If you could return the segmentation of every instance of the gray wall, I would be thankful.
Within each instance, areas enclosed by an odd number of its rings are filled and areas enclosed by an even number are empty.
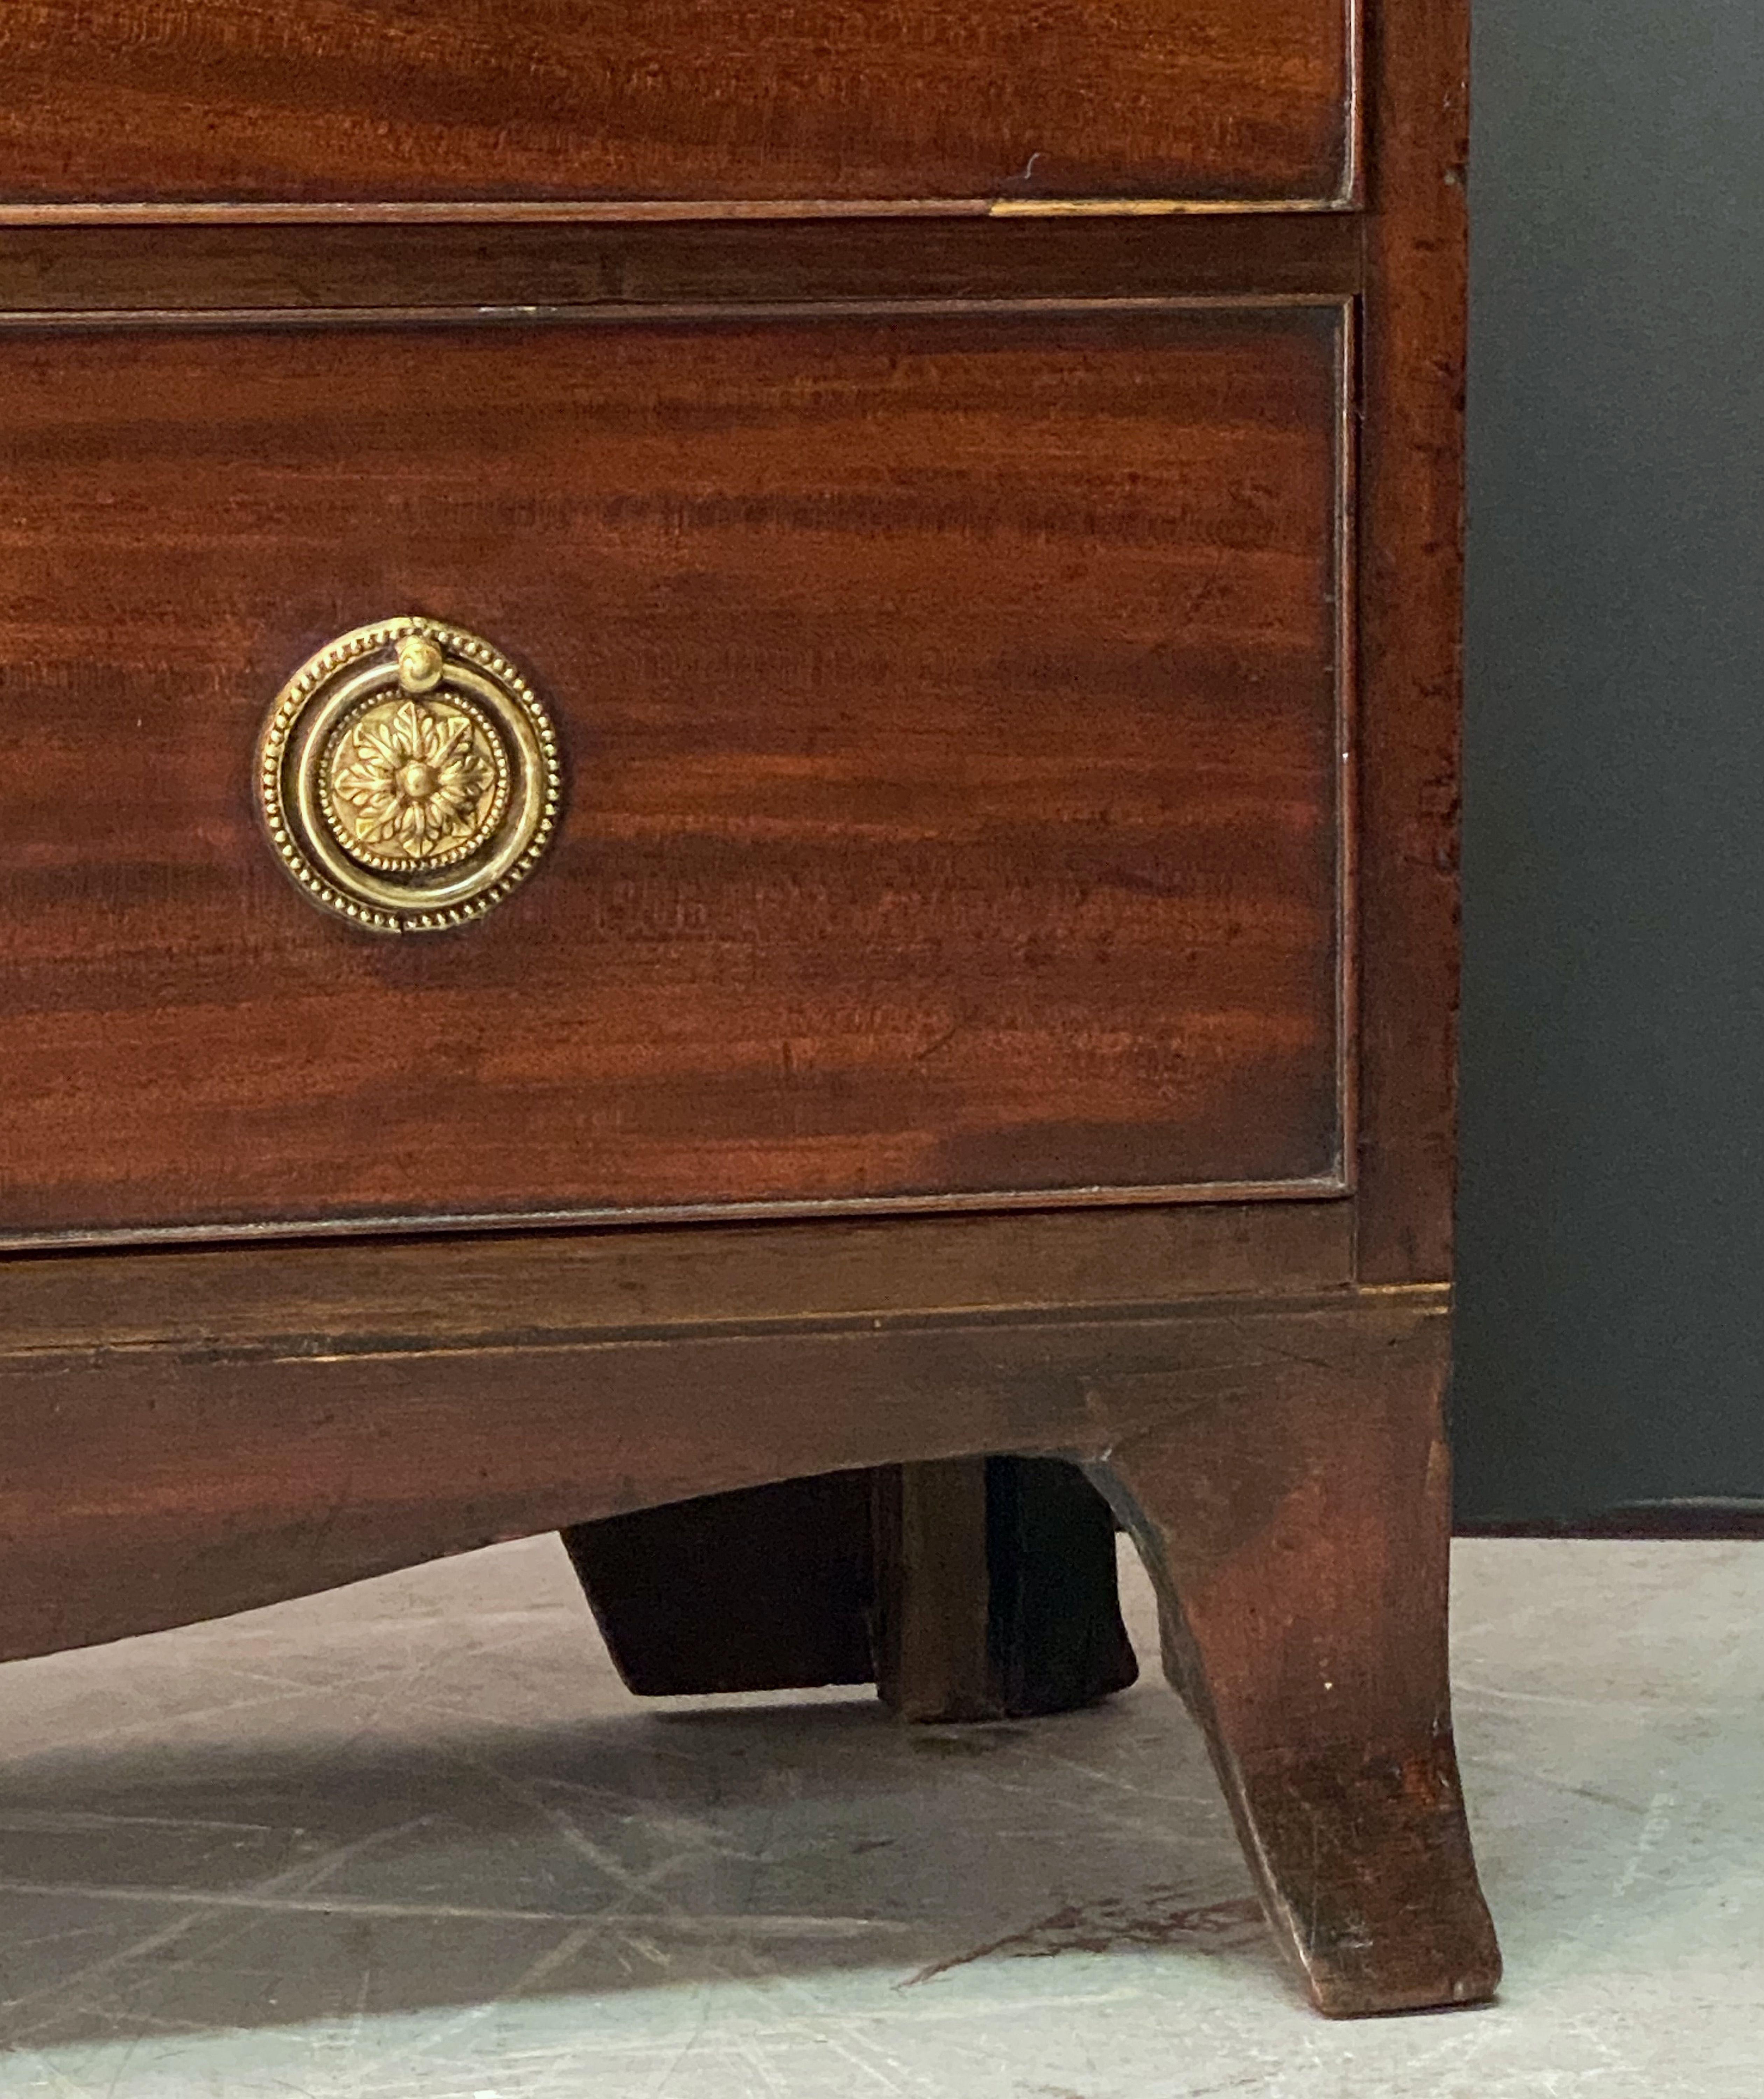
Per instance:
[[[1460,1340],[1455,1407],[1461,1513],[1472,1520],[1573,1515],[1637,1499],[1764,1494],[1764,0],[1476,0],[1471,501]]]

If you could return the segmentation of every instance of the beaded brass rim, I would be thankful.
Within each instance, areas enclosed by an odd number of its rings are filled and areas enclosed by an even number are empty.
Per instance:
[[[339,637],[303,665],[276,697],[259,746],[258,794],[271,842],[286,870],[311,902],[372,932],[444,931],[477,918],[507,897],[532,870],[552,840],[561,806],[561,770],[555,729],[546,710],[521,673],[487,640],[442,623],[410,615],[382,621]]]

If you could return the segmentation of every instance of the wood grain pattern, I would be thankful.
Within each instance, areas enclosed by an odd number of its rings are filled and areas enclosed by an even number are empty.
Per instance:
[[[1348,215],[1273,214],[1097,218],[924,219],[662,225],[258,225],[0,228],[0,315],[17,318],[87,312],[505,308],[922,297],[1353,295],[1362,279],[1361,227]]]
[[[1463,5],[1417,6],[1388,0],[1373,18],[1370,62],[1375,86],[1375,173],[1366,245],[1359,679],[1363,695],[1358,798],[1360,1261],[1370,1281],[1422,1281],[1450,1274],[1455,1151],[1466,277],[1468,24]]]
[[[16,754],[0,789],[0,1230],[42,1243],[237,1228],[244,1244],[0,1259],[0,1657],[120,1636],[568,1525],[627,1524],[640,1589],[680,1505],[800,1509],[811,1478],[846,1533],[870,1473],[968,1484],[917,1538],[946,1643],[917,1680],[990,1694],[1001,1639],[1032,1676],[1055,1651],[1022,1522],[1012,1620],[975,1483],[1086,1464],[1134,1527],[1158,1584],[1172,1662],[1208,1737],[1277,1933],[1331,2013],[1475,2000],[1499,1971],[1465,1835],[1445,1683],[1446,1274],[1450,1249],[1464,38],[1460,0],[1370,0],[1368,211],[1354,219],[1244,207],[1357,200],[1348,51],[1337,0],[1137,0],[959,12],[945,0],[788,0],[781,9],[581,1],[15,0],[0,12],[0,699]],[[557,859],[475,935],[376,947],[306,910],[252,829],[248,753],[275,684],[331,634],[396,609],[455,618],[520,656],[565,718],[576,782]],[[961,223],[1089,189],[1230,217]],[[853,1649],[851,1591],[767,1664]],[[679,1222],[754,1200],[882,1212],[790,1223]],[[637,1220],[661,1201],[675,1221],[618,1231],[533,1230],[545,1207]],[[1341,442],[1348,334],[1362,347],[1356,482]],[[389,1239],[411,1208],[521,1229]],[[464,326],[468,314],[525,306],[556,325]]]
[[[1074,1465],[1037,1456],[989,1456],[903,1464],[873,1474],[877,1581],[875,1641],[878,1692],[898,1718],[925,1724],[1019,1719],[1077,1710],[1131,1686],[1138,1668],[1119,1608],[1115,1527],[1106,1504]]]
[[[1446,1472],[1439,1408],[1446,1356],[1443,1292],[1343,1292],[1332,1301],[1213,1305],[1098,1322],[1024,1318],[588,1340],[565,1347],[382,1348],[354,1356],[151,1348],[135,1358],[121,1406],[113,1366],[90,1358],[0,1350],[0,1522],[9,1581],[0,1591],[0,1657],[19,1656],[238,1608],[504,1538],[805,1474],[1010,1450],[1085,1460],[1135,1525],[1157,1581],[1181,1683],[1201,1714],[1274,1928],[1325,2010],[1338,2015],[1475,2000],[1493,1989],[1499,1965],[1464,1830],[1444,1677]]]
[[[1179,1309],[1066,1319],[1033,1314],[661,1331],[583,1333],[539,1343],[517,1327],[451,1344],[421,1335],[343,1349],[284,1337],[243,1345],[172,1340],[127,1352],[0,1349],[0,1520],[7,1582],[0,1589],[0,1658],[102,1640],[334,1586],[432,1557],[642,1507],[837,1470],[1010,1451],[1093,1459],[1201,1393],[1244,1406],[1327,1362],[1348,1378],[1444,1342],[1443,1292],[1333,1292],[1323,1300],[1202,1301]]]
[[[121,1379],[136,1349],[345,1352],[391,1346],[554,1345],[595,1331],[656,1332],[681,1327],[803,1322],[1135,1306],[1291,1291],[1328,1292],[1352,1282],[1353,1206],[1342,1201],[1101,1209],[644,1230],[167,1248],[122,1257],[104,1252],[28,1256],[0,1261],[0,1344],[17,1353],[73,1353],[111,1359]]]
[[[1315,1182],[1339,1165],[1336,799],[1339,311],[1304,306],[756,317],[715,326],[15,338],[6,343],[0,693],[32,765],[0,781],[3,1230],[13,1234],[411,1216],[500,1216]],[[534,674],[559,719],[572,777],[565,831],[535,882],[468,933],[378,942],[319,917],[282,878],[250,814],[249,769],[260,713],[284,675],[329,636],[395,609],[427,611],[490,636]]]
[[[1172,1381],[1155,1424],[1123,1437],[1093,1472],[1135,1534],[1158,1586],[1171,1671],[1201,1722],[1275,1936],[1326,2013],[1352,2016],[1485,2000],[1498,1984],[1501,1961],[1471,1854],[1452,1731],[1446,1640],[1450,1473],[1440,1404],[1447,1363],[1442,1330],[1419,1331],[1349,1362],[1332,1349],[1300,1353],[1253,1396],[1200,1393]],[[1099,1409],[1123,1403],[1104,1384]]]
[[[1030,11],[996,0],[338,0],[274,9],[246,0],[10,0],[0,18],[0,200],[15,205],[78,202],[572,199],[692,200],[1029,200],[1065,195],[1251,200],[1335,197],[1349,177],[1353,47],[1348,0],[1048,0]]]
[[[878,1577],[875,1630],[876,1680],[879,1696],[897,1717],[911,1723],[976,1723],[1001,1718],[990,1662],[991,1592],[987,1499],[988,1459],[980,1456],[886,1467],[874,1473],[873,1517]]]

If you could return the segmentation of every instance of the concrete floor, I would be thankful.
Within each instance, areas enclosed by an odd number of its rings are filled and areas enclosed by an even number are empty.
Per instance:
[[[618,1686],[554,1541],[499,1550],[222,1624],[8,1667],[0,1710],[0,2094],[104,2095],[104,2099],[1200,2099],[1212,2094],[1430,2099],[1749,2099],[1764,2088],[1764,1558],[1753,1546],[1482,1542],[1460,1548],[1456,1617],[1459,1734],[1485,1880],[1508,1956],[1502,2000],[1482,2011],[1332,2026],[1308,2011],[1268,1950],[1203,1752],[1177,1701],[1153,1679],[1101,1710],[1028,1726],[904,1732],[861,1696],[639,1705]],[[1151,1654],[1150,1600],[1134,1569],[1129,1599],[1142,1653]]]

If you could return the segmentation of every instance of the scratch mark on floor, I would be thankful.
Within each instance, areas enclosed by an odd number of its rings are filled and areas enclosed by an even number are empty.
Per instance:
[[[1045,1958],[1070,1952],[1102,1953],[1126,1947],[1161,1948],[1184,1946],[1209,1951],[1225,1950],[1260,1938],[1263,1926],[1260,1903],[1247,1897],[1194,1906],[1183,1890],[1149,1890],[1138,1898],[1111,1899],[1063,1908],[1021,1930],[962,1953],[930,1964],[895,1986],[898,1990],[916,1987],[962,1965],[993,1957]]]
[[[849,1916],[746,1912],[720,1914],[670,1911],[654,1916],[583,1910],[563,1911],[392,1901],[345,1895],[310,1896],[279,1894],[264,1886],[235,1891],[140,1886],[0,1881],[0,1896],[34,1897],[264,1912],[429,1921],[596,1925],[605,1923],[636,1924],[650,1932],[676,1931],[696,1936],[769,1938],[848,1938],[909,1931],[913,1927],[904,1921]]]

